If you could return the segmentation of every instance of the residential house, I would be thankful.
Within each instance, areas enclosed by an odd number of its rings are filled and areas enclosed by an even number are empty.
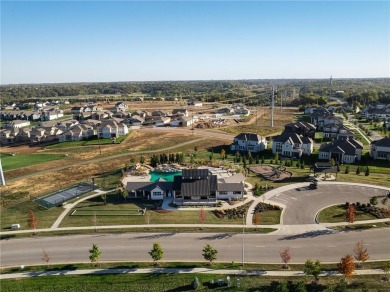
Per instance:
[[[120,136],[126,135],[129,133],[127,125],[123,123],[118,123],[112,120],[105,120],[98,126],[98,130],[97,135],[101,138],[116,138]]]
[[[64,111],[57,108],[51,108],[43,111],[42,110],[41,119],[43,121],[50,121],[56,119],[57,119],[64,116]]]
[[[146,120],[142,117],[138,115],[132,115],[131,117],[126,119],[125,121],[129,121],[127,122],[132,126],[141,126],[145,121]]]
[[[370,156],[374,159],[385,160],[390,161],[390,137],[386,137],[379,140],[376,140],[371,142],[370,151]]]
[[[258,135],[254,133],[241,133],[234,138],[233,144],[230,145],[230,149],[233,151],[245,151],[256,152],[260,152],[266,149],[267,147],[267,142],[265,138]]]
[[[354,139],[354,134],[347,128],[344,125],[331,123],[331,124],[324,125],[323,130],[324,138],[331,139]]]
[[[349,139],[347,140],[336,140],[330,143],[322,144],[320,148],[318,157],[320,160],[324,160],[331,161],[332,159],[337,163],[355,163],[356,161],[360,161],[363,147],[361,143],[353,139]]]
[[[300,135],[314,139],[315,137],[316,126],[313,124],[307,122],[299,121],[298,122],[290,123],[287,124],[286,123],[284,132],[296,133],[296,134]]]
[[[308,137],[301,136],[295,133],[283,132],[282,134],[273,138],[272,143],[272,153],[281,155],[283,157],[297,158],[298,159],[303,155],[310,155],[313,151],[313,144],[314,144],[312,139]]]
[[[172,112],[172,116],[181,116],[188,117],[188,113],[189,114],[187,109],[181,108],[179,109],[173,109]]]
[[[115,108],[114,111],[117,112],[124,112],[128,109],[128,105],[126,103],[122,102],[119,102],[115,104]]]
[[[223,114],[221,115],[227,114],[231,114],[235,111],[234,110],[233,108],[224,107],[222,108],[217,109],[216,113],[219,114]]]
[[[47,127],[39,127],[39,126],[32,129],[30,135],[31,139],[31,143],[38,143],[47,142],[58,141],[60,133],[61,134],[62,134],[62,130],[61,130],[55,126]]]
[[[150,114],[154,117],[167,117],[168,115],[169,114],[165,111],[161,110],[156,110],[158,111],[154,111]]]
[[[30,126],[30,121],[26,120],[13,120],[9,125],[10,128],[20,128]]]
[[[154,116],[153,119],[155,126],[160,127],[167,126],[171,122],[171,118],[170,117],[158,116]]]
[[[91,138],[92,137],[97,134],[93,126],[85,124],[76,124],[70,129],[62,133],[58,136],[59,140],[59,142],[70,141],[78,141]]]

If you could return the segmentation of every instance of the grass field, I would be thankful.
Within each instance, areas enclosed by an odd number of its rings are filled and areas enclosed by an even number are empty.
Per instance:
[[[318,218],[317,218],[320,223],[330,223],[345,222],[345,219],[346,209],[345,205],[335,205],[337,206],[332,206],[323,210],[319,213]],[[357,221],[368,220],[372,220],[377,219],[376,217],[371,215],[372,214],[367,214],[361,211],[356,211],[355,216],[356,214],[355,220]]]
[[[65,155],[61,154],[17,154],[13,156],[8,154],[1,153],[0,156],[2,164],[3,170],[3,171],[7,171],[23,167],[44,163],[55,160],[63,159]]]
[[[71,214],[71,216],[122,216],[143,216],[143,210],[139,209],[119,210],[101,210],[97,209],[93,210],[89,210],[75,209]]]
[[[115,143],[113,143],[112,139],[108,138],[104,138],[98,139],[96,138],[87,140],[75,141],[66,141],[62,142],[52,145],[50,145],[46,147],[47,149],[64,148],[68,148],[80,146],[100,145],[115,144],[121,143],[127,136],[121,136],[116,139]]]
[[[210,286],[210,280],[226,279],[227,275],[197,274],[142,274],[122,275],[107,275],[57,276],[40,277],[25,279],[2,280],[1,286],[3,291],[39,291],[43,292],[50,291],[194,291],[191,284],[196,276],[199,280],[201,286],[196,290],[201,291],[217,290],[220,291],[257,291],[272,292],[277,291],[276,287],[280,282],[291,281],[290,285],[302,280],[308,292],[314,291],[319,292],[324,291],[333,287],[340,281],[341,277],[321,277],[317,285],[312,284],[313,277],[287,277],[283,278],[277,277],[243,276],[230,275],[232,287],[220,287],[217,285]],[[366,275],[364,276],[354,276],[349,282],[348,288],[352,291],[387,291],[388,283],[383,281],[381,275]],[[237,279],[240,279],[240,288],[236,287]]]
[[[58,207],[52,208],[48,210],[44,208],[33,202],[22,202],[11,206],[7,206],[7,208],[1,208],[0,216],[1,220],[1,231],[9,231],[11,224],[20,224],[22,229],[28,229],[28,225],[27,223],[28,217],[28,213],[31,209],[33,211],[37,219],[38,223],[38,228],[49,228],[63,211],[63,207]]]

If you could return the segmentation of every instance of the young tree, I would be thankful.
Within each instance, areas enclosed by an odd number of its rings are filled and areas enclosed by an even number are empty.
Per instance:
[[[353,223],[355,220],[355,206],[353,204],[349,204],[347,209],[346,212],[345,218],[346,222],[351,223]]]
[[[37,229],[38,223],[37,218],[36,218],[34,213],[31,209],[28,213],[28,225],[30,229],[34,230],[34,234],[35,232],[36,227]]]
[[[128,193],[126,189],[122,187],[119,189],[119,192],[124,199],[126,203],[127,199]]]
[[[343,274],[345,278],[350,278],[355,270],[355,265],[354,261],[353,256],[348,254],[342,258],[341,259],[340,263],[338,265],[338,269],[341,274]]]
[[[204,208],[202,208],[204,207],[200,208],[199,213],[199,222],[200,222],[202,226],[201,229],[203,229],[203,225],[206,219],[206,214]]]
[[[279,251],[279,253],[283,263],[284,263],[283,267],[284,269],[288,269],[289,268],[288,264],[291,260],[292,257],[289,246],[285,248]]]
[[[366,167],[365,176],[369,176],[370,173],[369,168],[370,167]]]
[[[159,243],[153,243],[153,246],[151,251],[149,251],[149,253],[153,260],[155,266],[159,266],[160,265],[160,261],[163,257],[164,251]]]
[[[99,265],[98,264],[99,259],[101,255],[101,252],[97,244],[93,244],[91,249],[89,251],[90,255],[89,258],[91,262],[91,263],[95,263],[95,266]]]
[[[370,200],[370,204],[374,206],[376,206],[378,203],[378,198],[375,196],[373,196]]]
[[[222,160],[224,160],[226,158],[226,154],[224,149],[222,148],[220,155]]]
[[[318,282],[319,278],[319,274],[321,273],[322,269],[322,268],[321,264],[319,260],[316,260],[316,262],[310,261],[312,260],[307,260],[305,263],[304,269],[304,273],[307,275],[312,275],[314,278],[316,283]]]
[[[43,249],[42,258],[41,256],[42,261],[46,263],[48,266],[50,263],[51,259],[48,253]]]
[[[347,165],[345,169],[345,174],[349,174],[349,165]]]
[[[145,163],[145,158],[146,157],[142,156],[140,158],[140,163],[143,164]]]
[[[205,260],[209,261],[209,265],[211,265],[213,261],[217,259],[217,255],[218,251],[211,246],[212,245],[206,244],[203,249],[203,254],[202,254]]]
[[[361,171],[360,168],[360,166],[358,166],[356,170],[356,174],[359,175]]]
[[[256,228],[259,224],[261,220],[261,217],[259,212],[255,212],[253,216],[253,222],[256,226]]]
[[[386,205],[388,201],[388,198],[386,197],[381,200],[382,205]]]
[[[363,241],[359,241],[355,246],[353,252],[354,250],[354,258],[358,261],[357,266],[360,267],[362,266],[362,262],[363,264],[369,257],[367,250],[367,248],[364,248],[364,243]]]
[[[200,286],[200,283],[198,278],[196,277],[195,277],[192,283],[192,286],[193,290],[197,290]]]

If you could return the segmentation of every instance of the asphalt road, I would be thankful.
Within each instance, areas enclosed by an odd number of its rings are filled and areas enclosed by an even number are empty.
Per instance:
[[[163,261],[203,261],[202,252],[203,246],[208,243],[218,250],[218,261],[242,262],[242,234],[186,233],[129,233],[127,234],[107,234],[41,237],[0,240],[1,266],[12,266],[42,264],[41,258],[43,248],[50,255],[53,264],[60,263],[88,262],[89,250],[93,243],[97,244],[102,252],[101,261],[150,261],[149,252],[154,242],[159,242],[165,251]],[[390,229],[379,229],[362,232],[350,232],[332,233],[331,231],[313,232],[289,236],[244,234],[245,248],[245,262],[280,263],[279,250],[285,247],[290,247],[293,256],[292,263],[301,263],[309,259],[318,259],[324,262],[338,262],[342,256],[348,253],[352,253],[354,245],[361,239],[366,243],[371,260],[390,259]]]
[[[299,188],[285,191],[270,198],[268,201],[282,204],[288,206],[284,209],[282,220],[284,225],[309,224],[314,224],[316,215],[319,210],[332,205],[342,204],[346,202],[355,203],[353,202],[369,203],[371,197],[376,196],[378,197],[379,205],[381,205],[380,200],[386,196],[386,190],[378,189],[374,187],[368,187],[348,185],[338,185],[340,184],[329,185],[319,184],[318,189],[312,190],[305,188]]]

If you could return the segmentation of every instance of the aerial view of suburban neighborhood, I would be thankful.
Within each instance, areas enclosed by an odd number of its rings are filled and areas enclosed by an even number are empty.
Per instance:
[[[118,2],[94,1],[5,1],[1,3],[0,164],[0,291],[278,291],[282,292],[327,291],[390,291],[390,66],[389,41],[390,3],[385,1],[254,1],[246,2],[224,1],[122,1]]]

